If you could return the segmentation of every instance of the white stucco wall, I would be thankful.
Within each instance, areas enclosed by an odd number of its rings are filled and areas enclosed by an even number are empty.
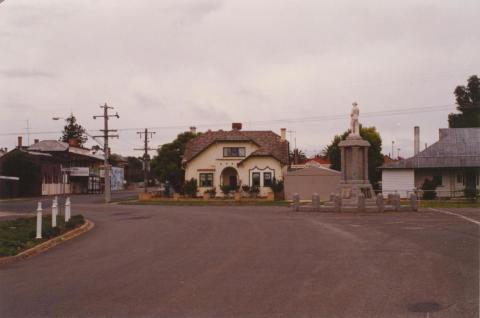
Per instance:
[[[223,157],[223,147],[246,147],[246,156],[250,155],[253,151],[258,150],[258,146],[250,142],[219,142],[212,145],[201,153],[187,164],[185,168],[185,180],[189,180],[192,178],[199,180],[200,173],[213,173],[213,187],[216,187],[217,196],[221,196],[220,183],[222,171],[227,167],[231,167],[237,170],[239,180],[241,185],[251,185],[251,176],[252,172],[261,172],[261,181],[260,195],[265,196],[272,190],[268,187],[263,187],[263,176],[262,172],[272,172],[273,177],[279,180],[283,180],[283,170],[287,167],[283,168],[279,161],[271,157],[256,157],[248,159],[238,167],[237,164],[245,158],[243,157]],[[199,187],[199,195],[202,195],[204,191],[210,189]]]

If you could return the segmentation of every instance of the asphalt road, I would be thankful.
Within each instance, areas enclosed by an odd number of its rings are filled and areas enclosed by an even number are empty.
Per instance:
[[[31,198],[22,198],[10,200],[0,200],[0,212],[32,213],[36,211],[38,202],[42,202],[42,206],[45,210],[51,207],[54,196],[41,196],[43,197]],[[93,194],[87,195],[79,194],[81,195],[74,194],[76,195],[68,195],[71,199],[72,204],[100,204],[104,203],[104,194]],[[133,190],[131,191],[122,191],[112,192],[111,197],[112,201],[123,201],[138,198],[138,194],[140,190]],[[63,208],[64,200],[64,196],[58,196],[60,204]]]
[[[183,207],[103,205],[86,204],[74,206],[74,211],[82,213],[95,222],[95,228],[86,234],[32,258],[0,267],[0,317],[60,316],[109,317],[425,317],[479,317],[479,224],[455,216],[438,212],[374,214],[370,215],[295,213],[284,207]],[[479,220],[480,210],[450,210]]]

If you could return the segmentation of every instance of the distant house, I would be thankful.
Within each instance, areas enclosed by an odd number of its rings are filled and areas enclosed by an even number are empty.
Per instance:
[[[266,195],[271,191],[270,186],[274,178],[282,181],[289,162],[289,145],[285,138],[286,130],[282,129],[280,135],[270,131],[242,131],[241,123],[233,123],[231,131],[210,131],[200,134],[186,145],[183,161],[185,168],[185,179],[189,180],[193,178],[197,180],[199,193],[203,194],[206,190],[216,188],[217,197],[222,195],[221,186],[240,187],[244,185],[260,187],[260,195]]]
[[[307,160],[305,163],[306,166],[314,166],[318,165],[325,168],[330,168],[331,164],[331,161],[327,158],[317,155],[313,157],[308,159]]]
[[[382,171],[382,191],[386,194],[396,191],[398,191],[402,197],[406,197],[408,193],[416,189],[420,189],[426,179],[434,180],[437,185],[436,192],[439,197],[459,197],[463,196],[463,191],[466,187],[479,188],[480,162],[480,128],[449,128],[439,130],[439,140],[424,150],[410,158],[392,162],[386,163],[381,167]]]

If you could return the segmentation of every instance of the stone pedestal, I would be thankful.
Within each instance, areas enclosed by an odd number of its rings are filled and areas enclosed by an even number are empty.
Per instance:
[[[341,198],[343,203],[349,204],[357,206],[358,202],[358,197],[361,192],[364,195],[365,199],[372,199],[374,196],[374,192],[368,177],[368,148],[371,146],[369,142],[356,135],[351,135],[339,143],[339,147],[341,151],[341,179],[337,190]]]

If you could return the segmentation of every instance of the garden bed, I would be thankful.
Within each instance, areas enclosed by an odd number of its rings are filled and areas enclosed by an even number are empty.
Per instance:
[[[65,223],[62,217],[57,217],[57,227],[51,228],[51,216],[47,215],[43,217],[42,224],[42,239],[36,239],[36,217],[21,218],[13,220],[0,221],[0,257],[13,256],[18,254],[35,246],[68,232],[85,224],[85,218],[81,215],[73,215],[69,221]]]

